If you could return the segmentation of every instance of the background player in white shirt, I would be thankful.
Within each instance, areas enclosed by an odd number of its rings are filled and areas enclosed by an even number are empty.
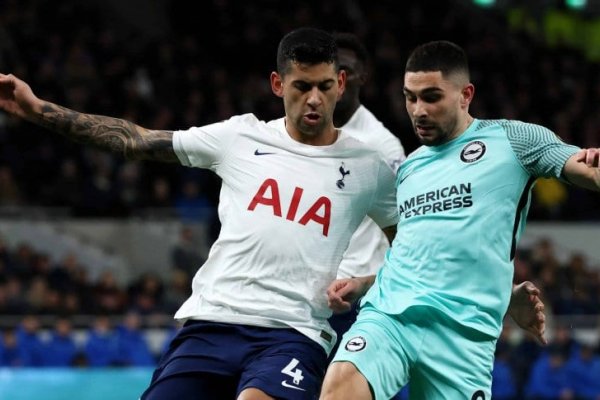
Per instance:
[[[346,72],[346,86],[342,96],[336,105],[334,116],[334,125],[364,143],[378,151],[395,173],[401,162],[406,158],[404,149],[399,139],[382,124],[360,101],[360,93],[369,76],[369,58],[366,50],[356,35],[349,33],[333,33],[338,49],[338,57],[341,69]],[[343,278],[374,274],[381,266],[385,253],[389,247],[389,243],[381,230],[370,218],[366,217],[352,237],[350,244],[338,271],[338,277]]]
[[[341,128],[345,132],[378,151],[391,168],[395,172],[405,157],[404,149],[399,139],[393,134],[361,103],[360,96],[361,90],[369,78],[370,65],[368,52],[355,34],[347,32],[335,32],[334,36],[338,49],[338,56],[340,68],[346,72],[346,84],[344,92],[337,104],[334,113],[334,125]],[[372,219],[367,216],[353,235],[339,267],[337,277],[341,279],[369,275],[374,275],[383,263],[386,252],[390,245],[387,237]],[[346,332],[355,320],[357,313],[357,304],[355,303],[350,311],[333,315],[329,320],[338,337],[336,349],[342,334]]]
[[[308,399],[317,397],[329,352],[336,337],[326,320],[331,313],[327,306],[326,288],[335,279],[338,266],[352,234],[367,214],[388,232],[391,239],[397,220],[394,191],[394,173],[377,152],[333,126],[333,110],[344,89],[346,74],[338,69],[336,46],[332,36],[320,30],[306,28],[294,31],[283,38],[278,48],[277,71],[270,74],[273,93],[283,99],[286,118],[266,124],[250,114],[235,117],[223,122],[179,132],[148,130],[125,120],[76,112],[37,98],[27,84],[13,76],[0,74],[0,108],[78,141],[121,153],[127,158],[150,159],[212,169],[223,179],[218,212],[223,226],[205,264],[194,277],[192,295],[177,312],[176,318],[187,321],[156,370],[149,388],[141,397],[146,400],[191,399]]]

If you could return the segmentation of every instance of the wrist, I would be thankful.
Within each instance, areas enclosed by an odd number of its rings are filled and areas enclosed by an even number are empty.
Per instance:
[[[375,279],[375,275],[370,275],[368,276],[364,276],[353,278],[356,279],[360,284],[360,296],[362,297],[369,289],[374,283]]]

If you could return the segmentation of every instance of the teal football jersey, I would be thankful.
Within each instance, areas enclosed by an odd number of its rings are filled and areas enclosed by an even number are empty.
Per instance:
[[[423,146],[410,155],[400,168],[397,179],[397,204],[400,216],[397,235],[373,286],[362,300],[389,314],[399,314],[413,305],[423,305],[437,308],[461,324],[494,336],[498,335],[510,300],[513,274],[513,260],[518,240],[522,232],[529,206],[532,187],[537,177],[561,177],[564,162],[580,148],[563,143],[552,131],[538,125],[506,120],[475,120],[465,132],[457,138],[440,146]]]

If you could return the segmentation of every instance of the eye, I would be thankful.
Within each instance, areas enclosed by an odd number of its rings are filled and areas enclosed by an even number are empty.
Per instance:
[[[434,103],[438,101],[442,98],[442,96],[438,94],[430,94],[422,97],[423,101],[429,103]]]
[[[298,90],[302,92],[306,92],[311,90],[311,85],[306,82],[299,81],[295,81],[293,84],[294,87]]]
[[[334,83],[330,81],[326,81],[328,82],[320,83],[318,86],[319,90],[324,92],[329,90],[332,88],[333,84]]]

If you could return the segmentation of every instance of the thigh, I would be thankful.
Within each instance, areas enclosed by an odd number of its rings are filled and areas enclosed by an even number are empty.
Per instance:
[[[235,400],[236,396],[237,379],[230,377],[206,373],[181,373],[183,374],[171,375],[157,380],[153,382],[140,398],[142,400],[195,400],[199,399],[206,400]]]
[[[270,396],[277,399],[296,400],[317,399],[327,363],[327,357],[325,351],[320,345],[296,331],[287,330],[283,331],[279,330],[271,340],[270,345],[263,350],[247,363],[241,377],[238,392],[248,388],[256,388]]]
[[[342,338],[339,348],[332,362],[345,361],[351,362],[367,380],[376,399],[391,399],[408,382],[411,368],[416,356],[416,346],[423,341],[420,332],[414,328],[408,319],[401,317],[392,317],[378,312],[366,305],[360,312],[356,322]]]
[[[410,399],[440,399],[457,398],[479,400],[491,399],[491,388],[494,354],[496,339],[457,324],[451,320],[446,319],[443,315],[435,311],[431,313],[429,330],[425,341],[426,345],[420,351],[420,357],[411,379],[410,390]]]
[[[181,374],[201,372],[225,376],[235,376],[239,374],[244,357],[248,351],[244,337],[240,333],[241,326],[201,321],[189,321],[171,341],[169,348],[161,358],[152,378],[152,382],[162,377]]]

